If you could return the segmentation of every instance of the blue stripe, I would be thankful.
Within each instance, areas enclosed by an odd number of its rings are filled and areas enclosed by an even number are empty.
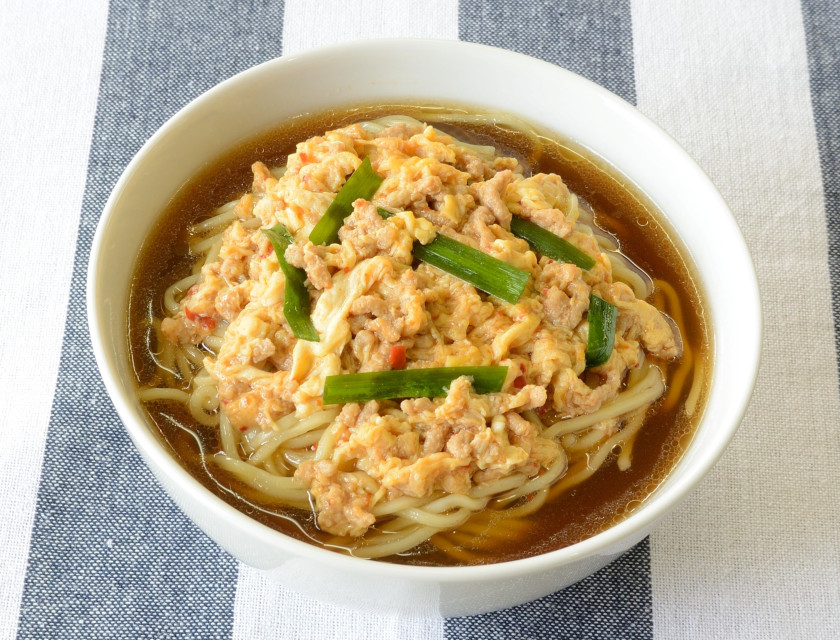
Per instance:
[[[142,143],[178,108],[225,77],[281,54],[283,2],[156,2],[114,2],[110,8],[101,82],[57,385],[48,434],[19,623],[20,638],[226,638],[231,635],[237,563],[194,527],[160,489],[132,446],[106,394],[92,356],[85,315],[85,273],[94,229],[108,194],[122,170]]]
[[[574,639],[648,640],[653,637],[649,539],[646,538],[627,553],[597,573],[561,591],[520,606],[494,613],[445,620],[445,637],[457,640],[480,638],[484,640],[503,640],[512,639],[545,640]]]
[[[509,49],[551,62],[583,76],[601,85],[635,105],[635,91],[630,0],[606,0],[599,2],[584,0],[535,1],[531,0],[503,0],[491,3],[478,0],[461,0],[459,11],[459,38],[463,40]]]
[[[803,0],[802,6],[808,56],[811,96],[822,174],[828,236],[828,257],[832,296],[832,304],[835,333],[835,351],[840,369],[840,3],[828,0]]]
[[[555,63],[577,73],[607,88],[630,102],[635,103],[632,31],[629,0],[612,0],[596,3],[585,0],[566,0],[540,3],[515,0],[487,3],[476,0],[461,0],[459,19],[460,39],[503,47]],[[586,638],[645,639],[653,637],[651,574],[649,541],[646,539],[608,567],[573,586],[523,606],[491,614],[445,620],[445,631],[448,638],[458,639],[475,638]]]

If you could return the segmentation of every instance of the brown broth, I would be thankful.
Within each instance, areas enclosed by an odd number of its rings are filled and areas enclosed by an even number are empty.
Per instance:
[[[303,116],[243,144],[207,166],[175,195],[146,241],[135,269],[129,300],[128,329],[131,362],[140,386],[151,383],[157,372],[150,351],[150,317],[163,315],[162,296],[167,286],[189,273],[192,261],[187,252],[187,226],[209,216],[214,209],[249,190],[252,178],[250,166],[257,159],[272,167],[283,164],[298,142],[332,128],[395,112],[433,122],[441,107],[387,106],[346,108],[315,116]],[[678,292],[685,321],[680,327],[684,343],[694,351],[695,361],[704,363],[703,397],[709,381],[711,358],[710,334],[693,271],[678,249],[678,241],[640,192],[605,163],[574,144],[519,132],[487,119],[484,123],[439,127],[456,135],[472,137],[471,142],[495,144],[501,153],[518,156],[535,172],[558,173],[573,192],[586,199],[595,211],[597,225],[619,237],[621,251],[654,278],[668,281]],[[528,518],[529,526],[517,537],[499,537],[500,544],[481,557],[479,562],[502,562],[572,545],[603,530],[638,508],[665,478],[687,446],[702,411],[702,398],[693,420],[685,419],[681,409],[691,384],[686,384],[679,402],[670,411],[652,409],[635,443],[631,468],[621,472],[611,457],[590,479],[554,499]],[[197,425],[186,409],[175,403],[147,403],[146,411],[171,452],[198,481],[232,505],[265,524],[303,541],[322,541],[328,538],[317,529],[312,513],[265,502],[252,490],[215,467],[205,457],[220,449],[217,429]],[[413,551],[384,560],[417,565],[450,565],[459,563],[426,542]],[[660,362],[668,381],[675,366]]]

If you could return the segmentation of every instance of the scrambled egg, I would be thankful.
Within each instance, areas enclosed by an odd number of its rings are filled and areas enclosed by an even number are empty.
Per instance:
[[[217,327],[228,323],[218,355],[204,362],[217,384],[222,409],[236,428],[275,429],[277,420],[293,412],[302,418],[321,409],[325,376],[388,369],[392,347],[404,347],[408,367],[507,365],[510,372],[501,393],[476,396],[465,378],[454,381],[446,398],[345,405],[332,428],[337,444],[330,457],[303,462],[295,473],[315,497],[321,528],[342,535],[362,535],[375,519],[371,511],[379,500],[401,496],[425,497],[439,491],[464,493],[477,484],[518,472],[533,477],[561,454],[558,443],[539,436],[537,427],[521,415],[523,411],[548,409],[563,417],[593,412],[620,392],[626,372],[648,353],[666,359],[678,355],[678,343],[667,320],[623,283],[613,282],[610,262],[590,235],[576,230],[577,202],[558,175],[525,176],[516,158],[485,158],[432,127],[400,123],[373,135],[357,123],[299,143],[280,178],[259,161],[253,165],[253,188],[236,205],[237,220],[225,232],[219,259],[204,265],[201,280],[186,294],[176,315],[163,321],[164,335],[177,344],[198,344]],[[415,241],[427,245],[440,233],[529,272],[532,278],[517,304],[501,301],[446,273],[411,258]],[[296,239],[284,257],[306,271],[312,296],[312,319],[321,342],[296,340],[283,316],[284,277],[269,241],[252,222],[256,217],[262,229],[283,223]],[[371,202],[357,199],[339,234],[340,243],[316,247],[307,238],[344,183],[366,156],[383,181]],[[569,241],[597,261],[589,271],[538,256],[509,230],[512,214],[523,216]],[[591,292],[619,307],[615,347],[608,361],[583,377],[588,326],[586,315]],[[384,221],[376,212],[377,205],[397,214]]]

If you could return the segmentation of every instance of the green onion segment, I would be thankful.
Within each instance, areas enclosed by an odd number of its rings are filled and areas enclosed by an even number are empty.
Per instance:
[[[513,216],[510,225],[510,229],[513,234],[527,241],[532,250],[537,253],[558,261],[574,264],[584,270],[588,270],[594,266],[596,261],[590,256],[559,236],[528,220],[517,216]]]
[[[591,293],[588,317],[589,329],[587,345],[585,356],[587,368],[599,366],[608,360],[613,350],[618,307]]]
[[[320,342],[319,336],[310,317],[311,306],[310,295],[305,283],[307,277],[304,270],[290,265],[285,258],[285,252],[289,245],[294,242],[294,238],[281,223],[270,229],[263,229],[263,233],[268,237],[275,251],[280,267],[284,274],[286,280],[283,307],[284,315],[292,331],[297,338],[309,341]]]
[[[369,158],[365,158],[361,164],[347,180],[338,193],[322,217],[312,230],[309,236],[309,240],[316,245],[334,244],[338,239],[338,233],[345,219],[352,211],[352,205],[355,200],[361,198],[369,201],[378,189],[383,180],[372,168]]]
[[[439,233],[433,241],[426,245],[414,242],[413,253],[414,257],[440,269],[466,282],[487,293],[512,304],[516,303],[522,294],[530,276],[528,272],[516,267]],[[385,220],[393,214],[381,208],[376,208],[379,214]]]
[[[323,397],[323,405],[353,402],[365,402],[370,400],[421,397],[444,397],[452,381],[461,376],[467,376],[471,378],[473,389],[476,393],[482,394],[500,391],[507,375],[508,366],[470,366],[466,367],[452,367],[394,370],[326,376]]]

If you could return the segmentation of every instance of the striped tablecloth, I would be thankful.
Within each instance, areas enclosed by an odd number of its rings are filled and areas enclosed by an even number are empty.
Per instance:
[[[362,0],[212,2],[5,0],[0,5],[0,548],[0,638],[675,638],[840,638],[840,404],[837,355],[840,312],[840,4],[831,0],[548,1]],[[627,99],[669,131],[704,167],[732,207],[753,253],[762,291],[765,328],[762,365],[751,407],[730,449],[702,486],[645,541],[606,569],[570,588],[513,610],[461,619],[410,619],[364,615],[312,601],[277,586],[215,546],[172,505],[137,456],[106,395],[91,355],[84,310],[85,273],[92,234],[109,191],[135,151],[173,112],[215,83],[259,62],[336,41],[386,36],[457,38],[518,50],[578,72]]]

